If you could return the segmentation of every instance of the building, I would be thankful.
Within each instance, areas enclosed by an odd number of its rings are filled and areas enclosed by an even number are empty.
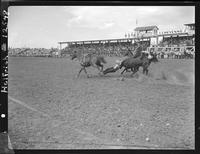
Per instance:
[[[134,29],[135,33],[135,36],[138,37],[149,37],[155,35],[159,34],[158,33],[159,28],[156,26],[148,26],[144,27],[137,27]]]
[[[186,32],[190,35],[194,35],[195,33],[195,24],[193,23],[189,24],[184,24],[185,26],[185,32]]]

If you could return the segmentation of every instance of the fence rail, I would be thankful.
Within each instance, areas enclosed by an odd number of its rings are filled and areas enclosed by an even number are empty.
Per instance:
[[[162,52],[174,52],[175,51],[182,52],[186,51],[195,52],[195,46],[184,46],[180,47],[149,47],[148,46],[147,51],[150,51],[159,52],[157,53]]]

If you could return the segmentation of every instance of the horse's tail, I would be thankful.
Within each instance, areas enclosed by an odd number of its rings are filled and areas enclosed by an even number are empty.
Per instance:
[[[100,60],[101,62],[105,64],[106,63],[107,63],[104,57],[102,56],[101,55]]]

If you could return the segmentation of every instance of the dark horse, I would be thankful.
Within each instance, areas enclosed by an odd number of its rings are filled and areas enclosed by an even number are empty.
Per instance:
[[[146,74],[147,76],[148,72],[148,67],[150,66],[151,62],[158,62],[157,56],[155,54],[151,54],[151,56],[149,53],[148,57],[145,53],[141,53],[141,56],[140,56],[136,58],[132,57],[126,58],[128,59],[123,60],[120,66],[120,70],[123,66],[125,69],[120,73],[122,74],[129,69],[131,69],[132,73],[133,71],[132,75],[134,75],[139,69],[139,67],[143,67],[143,74]]]
[[[138,44],[137,42],[137,46],[134,51],[133,53],[128,47],[127,53],[126,51],[124,55],[125,56],[135,58],[143,56],[144,56],[146,55],[142,55],[142,52],[143,46]],[[126,69],[126,72],[130,72],[132,71],[128,69],[130,68]]]
[[[101,72],[103,71],[103,67],[102,63],[106,63],[106,62],[103,56],[96,55],[92,53],[84,54],[79,53],[81,52],[76,52],[76,51],[69,56],[71,56],[71,60],[75,59],[76,57],[79,61],[81,66],[81,68],[77,76],[78,78],[80,74],[83,69],[84,71],[87,75],[88,78],[90,76],[87,74],[86,67],[90,67],[91,66],[96,68]]]

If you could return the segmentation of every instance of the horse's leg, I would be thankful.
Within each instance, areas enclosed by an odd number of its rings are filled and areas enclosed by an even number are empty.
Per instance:
[[[103,71],[103,66],[104,65],[100,64],[101,70],[102,73]]]
[[[134,71],[132,67],[131,69],[133,73],[130,75],[133,76],[139,69],[139,67],[135,68],[134,67]]]
[[[135,68],[131,68],[131,71],[134,72],[135,70]]]
[[[102,75],[103,74],[103,65],[101,65],[100,75]],[[101,73],[102,73],[102,74],[101,74]]]
[[[143,68],[143,74],[147,74],[147,70],[148,66],[146,65],[144,65]]]
[[[143,74],[147,75],[148,73],[148,68],[147,67],[143,67]]]
[[[148,69],[146,69],[146,75],[148,75]]]
[[[127,68],[126,68],[120,73],[123,74],[125,70],[126,72],[127,70]]]
[[[103,73],[104,65],[103,67],[103,64],[101,68],[103,69],[101,69]]]
[[[99,71],[99,73],[97,74],[101,75],[102,69],[103,68],[100,69],[101,66],[96,65],[95,69],[96,67]]]
[[[79,72],[77,76],[78,78],[81,72],[84,68],[85,67],[82,67]]]
[[[89,76],[87,72],[85,66],[83,69],[88,78],[89,78]]]
[[[104,65],[100,64],[96,66],[101,68],[100,71],[101,72],[103,72],[103,66]]]

